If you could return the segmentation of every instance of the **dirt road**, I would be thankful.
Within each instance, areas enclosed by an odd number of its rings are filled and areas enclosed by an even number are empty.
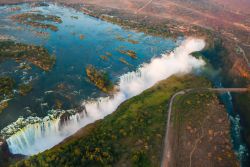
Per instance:
[[[193,92],[202,92],[207,91],[219,93],[229,92],[233,92],[237,93],[246,92],[250,91],[250,89],[248,88],[195,88],[191,89],[188,89],[180,91],[174,94],[171,98],[169,103],[168,114],[166,129],[165,137],[164,142],[164,147],[163,154],[162,158],[161,167],[169,167],[173,166],[171,164],[171,143],[173,136],[168,134],[172,133],[171,132],[173,125],[172,121],[171,123],[172,108],[174,101],[177,96],[182,95]]]

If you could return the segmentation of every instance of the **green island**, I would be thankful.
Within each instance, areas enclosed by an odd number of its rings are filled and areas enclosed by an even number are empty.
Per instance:
[[[120,41],[126,41],[125,38],[119,35],[115,35],[117,36],[115,38]]]
[[[131,66],[131,64],[130,64],[123,58],[119,58],[119,61],[123,63],[124,64],[129,65],[127,66]]]
[[[0,113],[6,108],[8,107],[8,99],[12,98],[14,96],[13,91],[14,83],[15,83],[13,79],[9,77],[0,77]]]
[[[50,5],[44,2],[35,2],[29,5],[32,7],[46,7]]]
[[[58,30],[57,26],[50,24],[43,23],[45,22],[43,21],[58,23],[62,23],[62,21],[60,17],[52,15],[44,15],[36,13],[21,13],[23,14],[18,14],[11,16],[11,20],[12,19],[17,22],[20,23],[34,27],[39,28],[45,29],[49,29],[53,31],[58,31]]]
[[[9,58],[13,59],[17,61],[21,61],[25,60],[40,68],[45,71],[50,71],[55,63],[56,59],[56,57],[54,56],[50,56],[49,52],[43,47],[41,46],[30,45],[19,43],[17,43],[13,41],[0,41],[0,61],[4,59]]]
[[[138,44],[139,42],[139,41],[131,39],[126,40],[130,43],[134,44]]]
[[[49,52],[43,47],[41,46],[30,45],[21,43],[17,43],[13,41],[9,40],[2,40],[4,41],[0,41],[0,62],[2,62],[6,60],[7,59],[12,59],[16,61],[17,62],[21,62],[19,67],[17,67],[21,70],[27,70],[31,69],[31,66],[26,62],[28,62],[36,66],[45,71],[50,71],[54,65],[56,60],[56,56],[50,56]],[[14,96],[13,92],[15,80],[8,76],[0,76],[0,113],[5,109],[8,107],[8,102],[11,98],[15,97]],[[27,83],[29,84],[19,84],[18,89],[19,95],[23,96],[27,95],[32,89],[32,87],[31,83]]]
[[[19,88],[18,91],[19,89],[19,94],[22,96],[24,96],[28,94],[32,89],[32,85],[30,83],[28,84],[20,84],[18,88]]]
[[[120,41],[128,42],[132,44],[137,44],[140,42],[129,38],[127,39],[119,35],[118,34],[115,38]]]
[[[87,75],[87,76],[91,82],[95,84],[97,88],[98,87],[101,90],[106,93],[110,93],[114,91],[114,86],[109,77],[108,73],[105,72],[97,69],[93,66],[92,65],[88,65],[85,70]]]
[[[137,56],[135,51],[131,50],[120,50],[122,49],[118,50],[120,53],[127,55],[132,58],[135,59],[137,59]]]
[[[108,57],[104,55],[100,55],[100,58],[105,61],[109,60],[108,59]]]
[[[77,166],[81,165],[86,166],[141,166],[145,167],[152,166],[160,166],[162,152],[162,148],[165,131],[166,122],[167,106],[169,99],[174,93],[187,88],[200,87],[206,87],[211,85],[205,78],[188,75],[187,76],[179,77],[174,76],[160,82],[151,88],[121,104],[115,112],[101,120],[95,122],[83,128],[73,135],[68,138],[58,145],[51,149],[22,161],[18,162],[13,166],[19,167],[38,166],[52,166],[56,165],[71,166]],[[209,107],[204,107],[203,99],[207,103],[212,104],[214,100],[218,100],[214,94],[198,96],[201,102],[196,104],[195,108],[196,109],[188,108],[197,113],[199,112],[196,108],[202,108],[206,113],[209,109]],[[189,96],[191,102],[196,101],[195,96]],[[177,101],[176,106],[183,105],[183,102]],[[197,114],[197,117],[203,118],[203,115]]]
[[[101,59],[105,61],[109,60],[109,57],[112,57],[112,53],[109,52],[105,52],[105,54],[101,55],[100,56]]]

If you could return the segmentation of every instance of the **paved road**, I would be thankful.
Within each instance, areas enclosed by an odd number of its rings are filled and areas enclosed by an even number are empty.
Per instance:
[[[178,92],[173,95],[170,100],[168,111],[168,115],[166,129],[164,143],[164,147],[163,154],[162,158],[161,167],[170,167],[171,165],[171,161],[170,163],[171,157],[171,146],[170,148],[171,142],[171,135],[169,135],[169,134],[173,128],[170,128],[174,125],[171,123],[171,119],[172,109],[173,103],[176,97],[180,95],[183,95],[187,93],[194,92],[200,92],[207,91],[220,93],[227,92],[235,92],[237,93],[250,91],[250,88],[195,88],[191,89],[186,89]]]

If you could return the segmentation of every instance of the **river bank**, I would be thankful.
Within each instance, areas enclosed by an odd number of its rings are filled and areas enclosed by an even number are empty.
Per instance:
[[[229,58],[230,62],[227,62],[228,58],[226,54],[220,54],[226,57],[219,57],[222,58],[221,64],[223,68],[223,75],[225,80],[223,80],[223,86],[227,85],[230,86],[234,85],[241,86],[245,86],[249,82],[247,78],[248,74],[245,75],[245,72],[248,72],[244,64],[239,57],[235,57],[235,43],[231,41],[225,40],[223,36],[216,37],[218,33],[208,30],[201,29],[201,32],[195,28],[191,27],[189,28],[190,25],[186,25],[172,20],[165,21],[163,18],[162,22],[156,23],[156,22],[162,19],[158,19],[154,22],[152,21],[156,17],[146,17],[143,15],[136,15],[122,11],[117,10],[109,8],[101,8],[94,5],[85,5],[83,8],[77,4],[78,5],[67,4],[70,6],[82,11],[87,14],[109,21],[116,24],[122,25],[123,27],[132,28],[136,30],[145,32],[150,34],[163,36],[168,37],[175,37],[179,35],[205,36],[209,45],[206,47],[209,48],[214,45],[216,40],[213,39],[223,39],[221,46],[226,47],[232,57]],[[218,58],[214,59],[210,57],[212,62],[216,65]],[[236,109],[243,112],[243,114],[248,112],[244,112],[243,110],[247,109],[247,105],[246,108]],[[143,22],[150,23],[147,25],[143,24]],[[248,99],[244,99],[244,105]],[[248,118],[243,116],[243,118],[247,119]],[[235,62],[239,62],[236,64],[235,66]],[[245,120],[247,124],[248,120]],[[184,25],[184,28],[181,26]]]
[[[38,166],[44,164],[51,165],[65,163],[63,164],[97,166],[103,165],[124,166],[140,165],[147,166],[160,166],[166,123],[167,108],[166,105],[173,94],[186,88],[209,87],[212,85],[204,78],[190,75],[184,76],[173,76],[165,80],[161,81],[141,94],[128,100],[121,104],[115,112],[104,119],[91,124],[79,130],[78,132],[66,139],[61,143],[49,150],[34,156],[26,160],[17,163],[16,166],[28,166],[33,165]],[[182,127],[192,131],[192,134],[200,134],[199,129],[200,125],[198,120],[210,119],[203,123],[204,128],[204,133],[210,135],[204,138],[204,140],[217,141],[197,145],[200,154],[195,153],[192,160],[194,164],[203,164],[203,166],[209,166],[209,164],[221,164],[219,166],[240,165],[232,149],[229,132],[230,128],[227,115],[225,109],[219,103],[217,97],[212,93],[207,94],[191,95],[184,99],[178,100],[174,107],[180,115],[173,120],[179,120],[174,124],[178,126],[181,122]],[[181,147],[179,150],[174,150],[172,155],[179,155],[180,152],[188,156],[189,151]],[[194,135],[190,135],[184,139],[192,142],[199,138]],[[177,163],[186,162],[185,156],[177,156],[179,161],[172,161]],[[217,148],[215,152],[209,153],[207,149],[203,149],[204,144],[208,148]],[[176,129],[175,133],[182,134],[183,130]],[[185,148],[193,145],[193,143],[185,144]],[[186,126],[185,123],[190,123],[191,120],[192,125]],[[226,152],[222,151],[225,146]],[[219,138],[222,134],[223,139]],[[219,126],[216,125],[219,121]],[[216,136],[213,138],[214,133]],[[225,145],[224,141],[227,141]]]
[[[243,43],[247,43],[247,36],[245,31],[233,30],[232,34],[225,31],[211,28],[207,28],[197,25],[184,23],[173,19],[168,19],[141,13],[139,14],[124,10],[110,7],[102,7],[96,4],[87,3],[82,6],[68,3],[65,4],[89,15],[102,19],[109,22],[123,26],[125,28],[132,29],[154,35],[166,37],[187,36],[196,36],[205,38],[206,42],[206,47],[204,56],[207,58],[215,69],[220,71],[221,78],[220,80],[223,87],[247,87],[250,83],[249,54],[245,54],[243,47],[247,52],[250,48],[250,47],[246,47]],[[241,119],[240,124],[245,128],[241,132],[249,148],[250,148],[250,116],[249,111],[250,107],[247,104],[250,99],[249,92],[241,95],[232,94],[234,116],[239,114]]]

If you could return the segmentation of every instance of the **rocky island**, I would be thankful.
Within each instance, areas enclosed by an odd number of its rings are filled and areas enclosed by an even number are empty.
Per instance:
[[[137,56],[135,51],[131,50],[117,50],[121,53],[127,55],[132,58],[135,59],[137,59]]]
[[[53,66],[54,65],[56,60],[55,56],[50,56],[49,52],[43,47],[41,46],[30,45],[19,43],[12,41],[0,41],[0,61],[8,58],[13,59],[17,61],[21,61],[25,60],[31,63],[45,71],[50,71]]]
[[[46,21],[47,22],[62,23],[62,21],[60,17],[52,15],[45,15],[34,13],[23,13],[21,14],[12,15],[11,18],[12,19],[17,22],[23,24],[28,25],[34,27],[45,29],[49,29],[53,31],[58,31],[58,29],[55,25],[43,23]]]
[[[8,107],[8,100],[9,100],[15,95],[13,94],[14,80],[12,78],[8,77],[0,77],[0,113],[6,108]]]
[[[108,74],[106,72],[99,70],[97,70],[94,66],[90,65],[88,66],[87,66],[85,70],[86,70],[87,77],[89,78],[91,82],[92,82],[101,90],[106,93],[112,93],[114,90],[114,86],[110,79]]]

